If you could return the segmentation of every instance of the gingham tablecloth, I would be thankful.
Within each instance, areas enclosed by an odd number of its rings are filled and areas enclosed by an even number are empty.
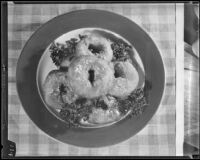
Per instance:
[[[148,156],[170,156],[176,154],[175,148],[176,148],[175,128],[176,123],[175,116],[176,109],[175,104],[175,4],[43,4],[9,4],[8,7],[8,139],[16,143],[16,156],[46,156],[93,155],[97,156],[102,155],[110,155],[115,156],[119,155]],[[17,61],[22,50],[26,42],[35,31],[43,24],[57,15],[80,9],[98,9],[110,11],[124,16],[130,19],[145,29],[148,34],[152,37],[159,49],[163,59],[166,76],[164,95],[158,110],[154,116],[146,126],[136,135],[118,144],[112,146],[97,148],[86,148],[73,146],[59,142],[50,137],[40,130],[37,127],[29,118],[24,111],[19,99],[16,89],[16,77],[15,79]]]

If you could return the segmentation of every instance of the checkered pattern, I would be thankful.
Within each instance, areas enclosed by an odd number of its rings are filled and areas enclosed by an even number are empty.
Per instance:
[[[147,156],[152,156],[175,155],[175,73],[175,4],[50,4],[40,5],[22,4],[9,4],[8,7],[8,105],[8,136],[9,140],[16,142],[17,151],[16,156],[45,156],[94,155],[111,155],[115,156],[120,155]],[[17,94],[16,89],[16,77],[15,79],[17,61],[23,47],[32,34],[43,24],[57,15],[80,9],[98,9],[111,11],[124,16],[135,22],[143,28],[152,37],[159,49],[163,59],[166,75],[166,81],[164,95],[158,110],[147,126],[136,135],[118,144],[112,146],[97,148],[83,148],[70,145],[59,142],[50,137],[37,128],[33,122],[29,118],[24,111]]]

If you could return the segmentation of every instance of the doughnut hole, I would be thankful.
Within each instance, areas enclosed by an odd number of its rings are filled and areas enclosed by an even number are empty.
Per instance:
[[[60,84],[59,89],[60,93],[62,94],[65,93],[63,94],[67,93],[67,90],[65,85],[64,84]]]
[[[99,54],[103,51],[104,47],[102,45],[98,45],[90,44],[88,48],[93,54]]]
[[[89,69],[88,72],[88,79],[93,87],[94,84],[95,78],[95,71],[93,69]]]
[[[116,65],[115,63],[114,70],[114,77],[117,78],[122,77],[120,78],[125,78],[125,76],[126,78],[125,73],[122,67],[118,62]]]

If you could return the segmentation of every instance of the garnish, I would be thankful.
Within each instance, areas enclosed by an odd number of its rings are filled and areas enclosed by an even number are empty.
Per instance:
[[[120,61],[124,61],[128,59],[129,57],[128,51],[132,48],[131,46],[125,43],[119,42],[114,42],[116,43],[112,43],[111,46],[111,47],[113,51],[113,57],[112,61],[118,60]]]
[[[66,40],[66,44],[62,44],[53,42],[50,47],[49,50],[51,54],[50,57],[51,57],[53,62],[56,66],[60,66],[60,65],[63,61],[64,60],[69,57],[73,56],[75,53],[75,49],[78,42],[78,39],[74,38],[71,39],[67,41]]]
[[[143,88],[140,88],[136,90],[131,93],[127,98],[122,100],[123,99],[118,99],[119,106],[119,110],[122,115],[125,115],[130,109],[131,111],[130,116],[136,116],[142,113],[144,109],[144,106],[148,105],[147,104],[147,102],[144,95],[144,91]]]

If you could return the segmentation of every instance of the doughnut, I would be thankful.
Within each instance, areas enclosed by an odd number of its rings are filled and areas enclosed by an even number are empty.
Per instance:
[[[100,59],[94,56],[80,56],[73,61],[69,67],[68,71],[68,75],[70,83],[70,84],[74,90],[74,92],[80,96],[87,98],[93,98],[101,96],[106,94],[112,85],[112,84],[114,77],[113,66],[109,63],[106,61],[102,59]]]
[[[76,100],[77,96],[73,93],[72,89],[69,84],[65,72],[62,72],[58,70],[53,70],[51,71],[50,71],[45,80],[43,86],[43,92],[45,101],[49,106],[54,108],[55,109],[60,109],[64,103],[69,103],[69,104]],[[62,90],[62,94],[61,92]]]
[[[117,62],[114,64],[115,76],[113,83],[113,85],[111,89],[109,90],[109,94],[110,94],[117,97],[124,97],[129,95],[137,86],[139,82],[139,76],[137,71],[130,62],[126,61],[124,62]]]
[[[89,34],[91,35],[88,35],[79,42],[76,47],[76,53],[78,56],[81,55],[94,55],[105,60],[110,61],[112,61],[111,60],[113,56],[113,51],[111,47],[111,42],[107,39],[98,35],[94,34]]]
[[[93,111],[90,115],[88,121],[88,123],[97,124],[102,124],[113,122],[120,119],[121,117],[119,112],[116,108],[114,109],[105,110],[98,108],[100,109],[93,109]]]

